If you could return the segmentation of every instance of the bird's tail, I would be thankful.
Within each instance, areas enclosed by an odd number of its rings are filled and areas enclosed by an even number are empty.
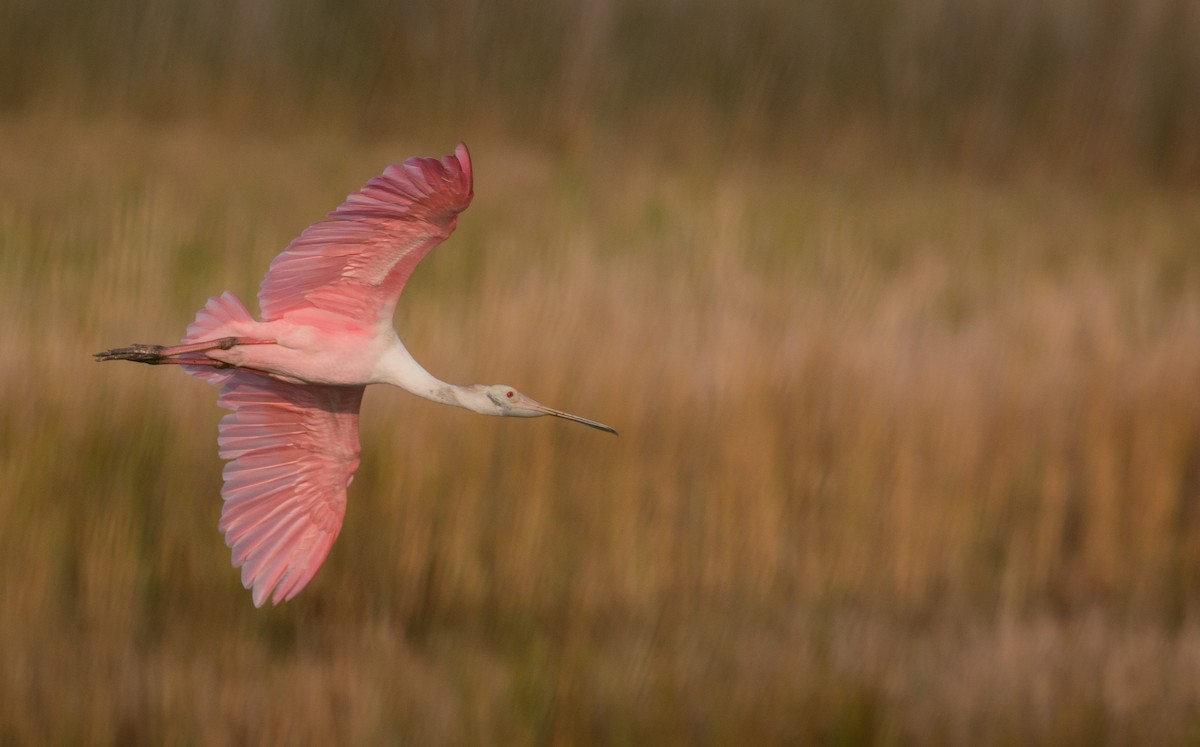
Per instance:
[[[227,291],[220,296],[210,298],[205,305],[198,311],[195,319],[188,328],[181,344],[188,344],[244,334],[246,324],[253,325],[255,320],[237,296]],[[184,370],[191,375],[205,380],[215,385],[223,385],[234,372],[230,369],[221,369],[208,366],[185,366]]]

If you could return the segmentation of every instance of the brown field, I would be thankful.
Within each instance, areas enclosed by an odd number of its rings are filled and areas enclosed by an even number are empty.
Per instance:
[[[487,9],[465,1],[397,9],[387,4],[223,3],[0,4],[0,491],[0,744],[1195,744],[1200,734],[1200,131],[1200,15],[1191,2],[785,2],[640,4],[511,2]],[[449,152],[460,137],[473,147],[477,196],[455,235],[417,270],[401,302],[396,326],[418,360],[449,382],[511,383],[539,400],[616,426],[619,439],[565,423],[483,418],[378,387],[367,393],[362,462],[341,536],[321,573],[294,602],[254,610],[220,536],[215,391],[177,371],[91,362],[90,353],[119,343],[175,341],[207,297],[228,289],[251,301],[268,262],[290,239],[390,161]]]

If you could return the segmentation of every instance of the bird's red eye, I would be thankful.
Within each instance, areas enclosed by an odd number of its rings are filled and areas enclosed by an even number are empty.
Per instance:
[[[506,397],[509,398],[513,398],[514,396],[514,391],[510,390],[506,392]]]

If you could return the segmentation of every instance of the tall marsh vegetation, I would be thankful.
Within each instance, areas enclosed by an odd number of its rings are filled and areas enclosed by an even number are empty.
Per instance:
[[[0,742],[539,743],[1190,743],[1200,728],[1200,127],[1200,19],[1190,2],[682,2],[652,7],[620,1],[589,3],[107,3],[0,3],[0,480]],[[461,137],[473,146],[477,196],[455,235],[419,268],[401,302],[396,325],[416,357],[446,380],[512,383],[542,401],[614,424],[619,440],[560,423],[487,420],[390,391],[369,391],[362,421],[364,452],[341,538],[310,588],[282,608],[254,610],[216,530],[220,484],[214,391],[174,370],[93,365],[88,354],[116,343],[175,340],[207,296],[229,288],[249,301],[270,259],[298,232],[392,160],[448,152]]]

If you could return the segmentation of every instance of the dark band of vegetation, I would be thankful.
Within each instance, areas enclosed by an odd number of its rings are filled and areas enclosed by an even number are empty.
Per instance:
[[[699,128],[738,149],[824,148],[831,134],[850,127],[896,153],[998,166],[1029,148],[1082,164],[1116,163],[1174,178],[1195,179],[1200,172],[1200,16],[1194,0],[1098,0],[1094,2],[983,0],[961,3],[932,0],[689,0],[657,4],[633,0],[559,1],[327,2],[319,0],[236,2],[56,0],[0,3],[0,111],[14,112],[51,98],[88,110],[136,111],[148,119],[232,116],[262,124],[326,120],[378,135],[437,118],[499,122],[515,131],[572,138],[582,130],[619,128],[631,122],[665,131]]]

